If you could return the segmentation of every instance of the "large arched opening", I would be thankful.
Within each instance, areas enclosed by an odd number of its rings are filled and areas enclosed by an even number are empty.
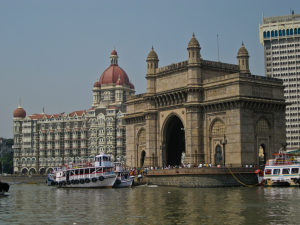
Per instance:
[[[45,168],[41,168],[40,171],[40,175],[45,175],[46,173],[46,172]]]
[[[23,168],[21,172],[23,175],[28,175],[28,169],[27,168]]]
[[[163,164],[163,166],[169,166],[167,165],[173,166],[182,164],[182,157],[186,154],[185,147],[185,134],[184,130],[181,129],[184,128],[183,124],[181,120],[178,116],[172,115],[168,120],[165,126],[164,131],[164,139],[163,143],[164,143],[162,150],[163,150],[163,156],[166,156],[162,158]]]

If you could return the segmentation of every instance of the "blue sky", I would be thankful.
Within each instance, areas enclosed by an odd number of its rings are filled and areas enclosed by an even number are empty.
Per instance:
[[[136,94],[146,92],[146,59],[152,44],[159,58],[159,67],[182,61],[187,60],[187,45],[194,32],[200,44],[203,59],[217,61],[218,57],[217,44],[217,33],[219,37],[219,58],[221,62],[237,64],[236,55],[243,41],[250,54],[250,71],[256,75],[264,75],[263,47],[259,44],[259,26],[262,22],[262,11],[266,17],[290,14],[290,8],[294,9],[296,14],[300,13],[300,1],[253,0],[249,1],[236,0],[218,1],[119,1],[63,1],[59,0],[43,1],[1,1],[0,2],[0,106],[0,137],[13,138],[12,126],[13,112],[18,106],[19,96],[22,100],[22,106],[26,111],[28,116],[34,113],[41,113],[44,106],[46,114],[52,114],[92,108],[92,88],[95,81],[110,64],[109,57],[114,45],[119,57],[119,66],[123,68],[136,88]]]

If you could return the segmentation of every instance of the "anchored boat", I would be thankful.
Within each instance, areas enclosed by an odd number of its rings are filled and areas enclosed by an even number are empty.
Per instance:
[[[62,170],[55,172],[55,181],[54,185],[61,188],[104,188],[113,187],[117,178],[117,174],[113,172],[114,168],[111,162],[111,156],[109,155],[101,154],[94,157],[94,163],[86,163],[70,164],[66,166],[62,166]]]
[[[264,174],[263,178],[260,182],[265,186],[295,186],[299,187],[300,181],[300,158],[295,154],[284,152],[280,150],[279,153],[274,154],[275,158],[274,159],[270,159],[268,160],[264,170]],[[259,171],[257,174],[258,174],[259,177]]]
[[[113,162],[114,168],[114,173],[117,174],[117,178],[115,184],[114,183],[113,188],[120,188],[127,187],[131,187],[134,181],[134,179],[131,175],[130,177],[130,171],[125,170],[125,169],[122,162]]]

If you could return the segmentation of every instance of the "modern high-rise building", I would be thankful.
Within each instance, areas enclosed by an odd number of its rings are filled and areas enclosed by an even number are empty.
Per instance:
[[[111,64],[102,74],[99,81],[95,82],[93,88],[93,101],[92,108],[88,110],[75,111],[71,113],[46,114],[43,109],[43,113],[39,114],[26,115],[26,111],[22,108],[20,102],[18,108],[13,112],[14,152],[14,172],[19,173],[42,174],[47,173],[55,167],[69,162],[75,160],[75,162],[87,162],[96,155],[102,152],[111,154],[113,160],[126,161],[126,146],[125,129],[121,118],[126,111],[125,102],[127,98],[135,93],[134,86],[130,81],[126,73],[122,68],[118,66],[118,57],[117,52],[113,50],[110,57]]]
[[[286,139],[287,149],[300,149],[300,14],[294,14],[294,12],[290,15],[271,17],[263,18],[263,23],[259,27],[260,42],[264,47],[265,71],[265,75],[268,77],[283,79],[285,87],[284,93],[286,101],[291,104],[286,107]]]

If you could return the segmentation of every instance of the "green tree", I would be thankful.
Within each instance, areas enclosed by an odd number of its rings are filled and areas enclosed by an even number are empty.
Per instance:
[[[0,157],[0,162],[1,166],[0,167],[1,173],[3,172],[4,173],[13,174],[13,153],[6,153],[2,156],[4,157]],[[3,163],[3,167],[2,166],[2,161]],[[2,167],[3,169],[3,171],[2,171]]]

